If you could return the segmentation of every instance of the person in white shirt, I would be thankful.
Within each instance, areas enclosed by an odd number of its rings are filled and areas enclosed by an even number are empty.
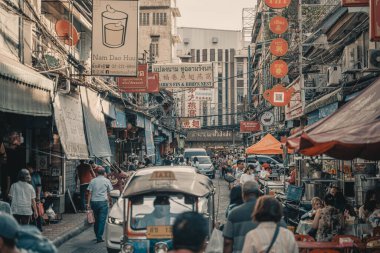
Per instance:
[[[244,170],[244,174],[241,175],[240,179],[240,183],[241,185],[248,181],[255,181],[255,176],[253,172],[254,168],[253,169],[253,165],[249,165],[245,171]]]
[[[11,199],[11,210],[13,215],[18,222],[22,225],[26,225],[30,223],[32,215],[37,219],[38,215],[36,204],[36,195],[35,191],[33,187],[29,182],[31,181],[31,177],[29,171],[26,169],[22,169],[18,174],[18,181],[11,186],[9,194],[9,198]]]
[[[292,232],[286,228],[280,226],[279,223],[283,214],[281,205],[274,197],[266,195],[261,197],[258,199],[252,216],[254,222],[258,222],[258,226],[246,234],[242,253],[256,253],[260,252],[281,253],[298,253],[299,251],[295,238]],[[277,237],[273,238],[277,230]]]

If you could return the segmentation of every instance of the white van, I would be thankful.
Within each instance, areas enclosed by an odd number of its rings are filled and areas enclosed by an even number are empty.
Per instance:
[[[191,157],[200,156],[208,156],[208,155],[205,149],[203,148],[186,148],[184,151],[183,157],[184,155],[185,161],[188,157],[190,159]]]

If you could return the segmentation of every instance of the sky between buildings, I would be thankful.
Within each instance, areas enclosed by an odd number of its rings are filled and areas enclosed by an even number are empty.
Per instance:
[[[177,20],[177,26],[180,27],[209,28],[215,29],[236,30],[242,30],[242,8],[253,8],[256,4],[256,0],[177,0],[177,6],[182,14]]]

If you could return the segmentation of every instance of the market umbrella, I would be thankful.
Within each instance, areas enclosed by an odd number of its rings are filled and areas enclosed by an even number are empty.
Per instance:
[[[266,154],[270,155],[279,154],[283,154],[283,152],[282,143],[270,134],[267,134],[267,135],[260,140],[260,141],[246,149],[246,154]]]
[[[350,160],[356,158],[363,158],[369,160],[380,160],[380,78],[368,87],[358,96],[331,115],[304,129],[302,133],[296,134],[288,138],[287,147],[298,149],[299,153],[309,156],[313,156],[325,154],[338,159],[345,160]]]

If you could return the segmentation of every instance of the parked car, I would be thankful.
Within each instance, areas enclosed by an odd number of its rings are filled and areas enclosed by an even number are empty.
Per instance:
[[[198,157],[199,156],[208,156],[206,150],[203,148],[186,148],[184,151],[183,155],[186,161],[187,158],[191,159],[189,158],[196,156]]]
[[[166,252],[172,250],[172,242],[171,227],[177,215],[185,211],[189,211],[193,210],[202,214],[208,219],[210,236],[215,222],[214,199],[214,187],[211,180],[207,177],[196,172],[195,168],[188,166],[158,166],[139,170],[132,175],[126,186],[121,194],[118,190],[111,191],[111,196],[118,199],[109,213],[106,225],[105,241],[108,252],[136,253],[157,252]],[[156,211],[162,218],[153,217]]]
[[[202,174],[208,176],[213,179],[215,178],[215,169],[213,164],[209,156],[196,156],[198,160],[198,164],[197,165],[193,164],[193,167],[196,167],[197,171]],[[192,161],[194,157],[191,157],[191,159]]]
[[[246,159],[246,164],[248,165],[253,164],[253,160],[256,159],[262,166],[264,163],[268,163],[271,167],[272,169],[272,173],[276,173],[281,174],[279,173],[284,173],[284,165],[272,157],[267,155],[248,155]]]

